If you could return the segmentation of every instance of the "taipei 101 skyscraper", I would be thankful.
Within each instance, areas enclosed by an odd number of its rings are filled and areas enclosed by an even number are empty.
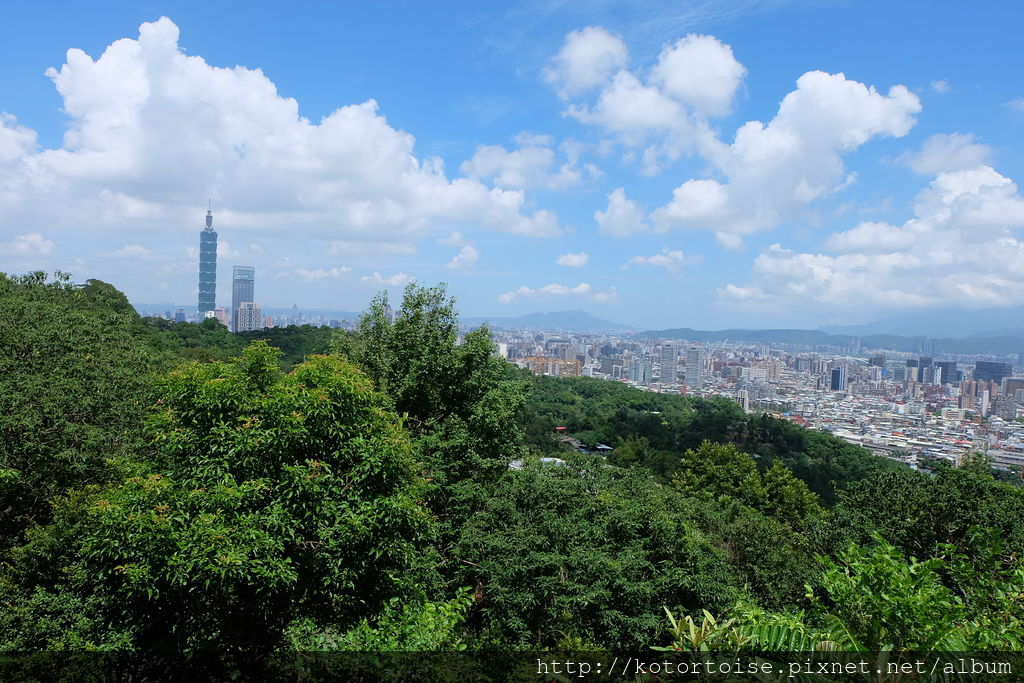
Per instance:
[[[199,286],[198,301],[198,312],[202,315],[215,310],[216,304],[216,273],[217,251],[217,233],[213,229],[212,206],[206,213],[206,227],[200,234]]]

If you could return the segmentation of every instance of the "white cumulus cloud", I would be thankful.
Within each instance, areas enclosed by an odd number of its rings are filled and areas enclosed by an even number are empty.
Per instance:
[[[846,231],[832,233],[823,246],[826,250],[844,253],[852,252],[859,253],[884,253],[907,250],[911,248],[916,242],[919,236],[904,227],[897,227],[886,223],[872,222],[862,222],[854,228]]]
[[[462,246],[466,243],[465,239],[461,233],[456,230],[448,235],[437,239],[437,243],[447,246],[458,247]]]
[[[96,58],[79,49],[68,50],[65,64],[47,71],[63,101],[70,123],[60,148],[39,150],[35,134],[5,115],[0,120],[0,228],[48,224],[56,231],[73,231],[85,223],[99,230],[161,233],[192,228],[183,218],[208,196],[214,197],[219,230],[242,226],[247,231],[332,240],[416,240],[442,224],[460,223],[521,235],[549,235],[561,232],[553,212],[529,210],[522,190],[492,187],[476,178],[447,177],[441,159],[416,157],[414,135],[391,126],[374,100],[342,106],[315,122],[300,115],[298,102],[279,93],[274,83],[258,68],[212,66],[199,56],[185,54],[179,45],[179,28],[168,18],[140,25],[138,37],[116,40]]]
[[[595,291],[589,283],[581,283],[572,287],[560,284],[555,283],[534,289],[526,286],[522,286],[514,290],[504,293],[497,298],[500,303],[510,303],[517,299],[541,300],[554,298],[579,297],[590,299],[602,303],[615,303],[618,299],[617,293],[614,287],[604,291]]]
[[[52,254],[55,250],[55,246],[54,242],[45,238],[41,233],[31,233],[29,234],[17,235],[13,241],[0,245],[0,254],[5,254],[16,257],[35,256],[40,256]]]
[[[646,230],[647,226],[644,212],[638,204],[626,197],[624,188],[618,188],[608,195],[608,205],[605,211],[597,211],[594,215],[601,233],[622,237]]]
[[[556,264],[569,267],[583,267],[589,262],[589,255],[584,252],[580,253],[567,253],[562,255],[556,260]]]
[[[713,139],[701,151],[727,180],[689,179],[675,189],[672,201],[651,214],[655,225],[660,231],[678,227],[713,230],[724,246],[737,246],[744,235],[774,227],[782,218],[800,211],[816,198],[838,190],[854,179],[844,171],[842,157],[877,136],[903,137],[915,123],[914,115],[921,110],[920,100],[904,86],[896,85],[885,94],[842,75],[813,71],[799,77],[796,89],[785,96],[774,118],[768,124],[752,120],[739,128],[731,145]]]
[[[746,235],[775,227],[783,220],[801,214],[816,199],[842,190],[857,178],[846,170],[842,158],[876,137],[902,137],[910,130],[921,107],[920,99],[902,84],[883,92],[839,74],[811,71],[799,77],[795,88],[783,98],[774,117],[767,122],[749,121],[737,130],[730,141],[721,138],[708,121],[729,112],[747,72],[730,47],[713,36],[690,34],[665,47],[649,72],[623,66],[601,70],[602,78],[589,81],[598,92],[591,97],[582,92],[567,105],[565,115],[595,126],[628,149],[623,158],[649,175],[660,172],[682,155],[698,155],[708,163],[707,177],[685,179],[676,187],[671,200],[648,217],[659,232],[675,228],[708,229],[725,248],[738,248]],[[629,221],[606,220],[611,234],[630,234],[641,224],[622,195],[616,198],[619,207],[628,210]],[[578,38],[569,35],[566,46]],[[616,231],[615,225],[630,226]]]
[[[932,175],[943,172],[970,169],[989,163],[992,155],[992,149],[987,145],[978,143],[972,134],[951,133],[953,134],[936,134],[926,139],[920,150],[914,153],[906,153],[900,156],[900,160],[915,171],[927,175]]]
[[[473,157],[462,164],[460,171],[468,177],[476,179],[491,179],[494,185],[505,188],[520,188],[543,187],[549,189],[560,190],[577,184],[582,178],[582,172],[574,166],[573,160],[566,159],[556,168],[556,153],[553,147],[554,140],[549,136],[522,133],[515,138],[518,147],[511,151],[500,145],[484,145],[478,147]]]
[[[155,255],[153,251],[137,244],[131,244],[105,254],[105,256],[120,258],[126,258],[147,260],[152,259]]]
[[[638,255],[631,258],[624,266],[642,266],[665,267],[674,273],[683,266],[699,263],[702,259],[700,256],[686,256],[683,251],[664,248],[660,253],[649,256]]]
[[[689,34],[663,49],[656,64],[649,70],[627,69],[625,59],[607,63],[599,72],[600,76],[588,79],[586,88],[563,88],[558,81],[552,82],[560,96],[570,101],[564,113],[584,123],[598,126],[628,147],[642,147],[642,154],[626,153],[624,160],[639,161],[642,172],[649,175],[659,172],[666,164],[699,148],[705,139],[714,135],[706,119],[728,113],[746,70],[734,57],[731,48],[712,36]],[[561,73],[562,53],[579,42],[579,36],[572,32],[547,73]],[[592,99],[588,94],[595,88],[598,94]]]
[[[240,258],[244,255],[240,250],[234,249],[228,241],[223,239],[219,239],[217,245],[217,253],[218,259],[235,259]]]
[[[341,266],[328,269],[323,268],[319,268],[312,270],[300,267],[295,270],[296,275],[309,282],[316,282],[340,277],[352,269],[346,266]]]
[[[372,275],[361,276],[361,282],[373,285],[380,286],[401,287],[414,280],[410,276],[403,272],[397,273],[390,277],[384,277],[378,272],[373,272]]]
[[[446,268],[453,269],[459,269],[466,268],[476,263],[480,255],[478,249],[471,245],[465,245],[460,250],[446,265]]]
[[[882,223],[861,223],[849,231],[833,233],[823,244],[828,253],[798,253],[776,244],[755,258],[749,285],[729,285],[718,293],[724,301],[753,304],[762,310],[772,306],[780,310],[795,307],[835,319],[857,312],[879,315],[879,311],[938,306],[971,308],[1016,305],[1024,298],[1024,245],[1018,234],[1024,226],[1024,202],[1014,182],[984,164],[975,168],[939,173],[917,197],[913,217],[898,226]]]
[[[579,105],[569,108],[568,113],[582,122],[599,124],[609,131],[616,132],[631,140],[642,140],[644,136],[656,132],[675,129],[686,124],[686,113],[682,104],[663,93],[658,87],[645,84],[635,75],[628,71],[620,71],[603,91],[594,106]]]
[[[714,36],[690,34],[662,52],[652,74],[652,81],[661,86],[663,90],[698,112],[716,116],[728,113],[734,96],[747,70],[735,59],[731,47],[722,43]]]
[[[603,83],[613,73],[626,65],[629,59],[627,48],[621,39],[602,28],[591,26],[568,34],[561,49],[544,72],[544,79],[563,97],[583,93]]]

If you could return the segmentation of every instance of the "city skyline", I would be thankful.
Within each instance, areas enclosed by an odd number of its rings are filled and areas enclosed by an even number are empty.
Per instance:
[[[113,282],[134,301],[197,301],[200,252],[194,234],[208,196],[217,210],[221,264],[248,263],[260,270],[262,305],[360,311],[375,291],[446,281],[466,316],[509,316],[573,308],[647,329],[802,328],[859,323],[931,310],[1009,307],[1024,299],[1024,203],[1013,181],[1024,173],[1019,131],[1024,122],[1024,92],[990,65],[1020,51],[1012,30],[1023,10],[1012,6],[997,13],[945,3],[864,4],[743,1],[638,7],[606,2],[587,13],[526,2],[495,12],[453,3],[387,18],[364,8],[320,8],[301,15],[263,4],[249,16],[185,1],[165,11],[114,2],[95,12],[63,7],[70,20],[48,31],[32,30],[48,20],[46,7],[16,7],[0,42],[6,67],[0,83],[0,271],[60,270]]]

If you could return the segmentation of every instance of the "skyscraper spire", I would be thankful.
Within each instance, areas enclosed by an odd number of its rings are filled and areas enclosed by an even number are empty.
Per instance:
[[[208,204],[208,210],[206,216],[206,227],[200,234],[198,311],[201,315],[216,309],[216,272],[217,250],[217,233],[213,230],[212,199]]]

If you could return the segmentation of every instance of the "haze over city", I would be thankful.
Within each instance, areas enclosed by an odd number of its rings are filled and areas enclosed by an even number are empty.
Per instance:
[[[376,291],[446,281],[467,316],[514,316],[535,311],[581,309],[603,318],[644,328],[819,327],[935,310],[1013,307],[1024,295],[1024,202],[1019,193],[1024,91],[996,65],[1018,62],[1021,9],[1007,4],[800,2],[727,2],[567,5],[525,2],[494,11],[468,3],[410,4],[400,10],[319,5],[297,14],[285,5],[250,12],[239,5],[105,3],[101,8],[37,2],[9,8],[0,36],[0,271],[67,270],[76,278],[114,281],[135,302],[195,304],[199,237],[209,199],[220,236],[217,304],[230,305],[232,265],[255,266],[257,299],[266,306],[361,310]]]

